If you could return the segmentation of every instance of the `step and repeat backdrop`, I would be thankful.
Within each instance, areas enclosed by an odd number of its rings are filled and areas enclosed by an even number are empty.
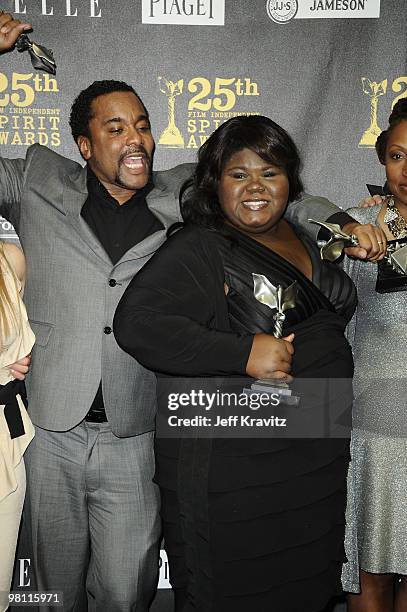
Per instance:
[[[64,156],[81,160],[67,125],[71,103],[79,91],[98,79],[121,79],[133,85],[149,110],[156,143],[155,169],[164,169],[186,161],[194,161],[199,147],[217,126],[229,118],[241,114],[265,114],[286,128],[299,146],[303,159],[303,176],[307,191],[327,197],[344,208],[352,206],[367,194],[365,183],[382,184],[385,174],[377,160],[374,148],[376,137],[386,125],[392,106],[401,97],[407,96],[407,72],[406,3],[399,0],[199,0],[2,0],[1,8],[34,25],[32,39],[53,50],[58,68],[56,77],[33,70],[27,54],[14,51],[0,57],[0,133],[1,155],[12,158],[23,157],[28,146],[38,141]],[[166,556],[163,552],[159,593],[154,611],[165,612],[171,608]],[[29,561],[19,560],[17,579],[23,586],[29,579]],[[0,217],[0,238],[16,239],[13,227]]]

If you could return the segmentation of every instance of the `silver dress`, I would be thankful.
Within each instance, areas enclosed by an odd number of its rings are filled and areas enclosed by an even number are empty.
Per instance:
[[[407,291],[381,294],[375,292],[377,264],[346,258],[344,267],[355,283],[358,291],[358,308],[348,328],[348,338],[353,348],[355,363],[354,391],[355,395],[352,443],[351,448],[352,460],[348,478],[348,493],[347,526],[345,547],[348,561],[343,567],[342,579],[344,591],[360,592],[359,567],[368,572],[407,574],[407,389],[406,366],[407,324]],[[369,209],[350,209],[348,213],[363,223],[375,223],[379,208],[374,207]]]

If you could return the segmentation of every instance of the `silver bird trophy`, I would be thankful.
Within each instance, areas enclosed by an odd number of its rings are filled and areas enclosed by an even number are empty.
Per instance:
[[[283,331],[283,325],[286,318],[285,311],[295,307],[298,288],[296,280],[285,289],[280,285],[274,286],[266,276],[260,274],[252,273],[254,288],[254,297],[261,303],[276,311],[273,317],[275,323],[273,334],[275,338],[281,338]],[[283,382],[278,379],[258,379],[251,384],[250,388],[246,388],[244,392],[249,394],[258,393],[278,394],[282,403],[297,406],[299,403],[300,398],[292,395],[292,391],[287,383]]]
[[[357,237],[353,235],[349,235],[342,231],[339,225],[308,219],[308,222],[319,225],[327,230],[330,234],[329,240],[319,240],[317,244],[320,248],[321,259],[335,262],[342,255],[344,248],[351,246],[357,246],[358,242]]]
[[[23,52],[28,51],[30,56],[32,65],[35,69],[43,71],[53,75],[56,75],[56,64],[52,50],[46,48],[30,40],[27,35],[23,33],[18,38],[16,42],[16,47],[19,52]]]
[[[382,261],[378,261],[378,276],[376,286],[376,291],[380,293],[384,293],[407,290],[407,235],[394,240],[388,241],[385,255]],[[319,225],[329,231],[330,237],[327,241],[321,240],[317,242],[320,249],[321,259],[334,262],[341,257],[344,248],[358,245],[358,241],[355,235],[349,235],[342,231],[338,225],[314,220],[308,219],[309,222]]]

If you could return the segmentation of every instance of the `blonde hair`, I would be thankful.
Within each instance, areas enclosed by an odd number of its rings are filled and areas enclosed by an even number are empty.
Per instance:
[[[0,240],[0,350],[4,349],[5,342],[11,330],[11,323],[17,323],[19,317],[17,307],[12,301],[8,290],[6,284],[4,275],[5,271],[9,271],[15,284],[17,291],[18,291],[17,275],[8,260],[4,251],[4,243]]]

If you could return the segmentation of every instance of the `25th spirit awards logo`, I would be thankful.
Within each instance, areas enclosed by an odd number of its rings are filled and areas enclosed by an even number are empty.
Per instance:
[[[373,148],[379,135],[382,131],[378,123],[378,112],[379,100],[388,93],[388,80],[374,81],[365,76],[361,78],[363,93],[368,97],[369,101],[370,123],[362,135],[359,142],[359,147]],[[407,76],[400,76],[393,80],[391,86],[391,90],[396,93],[402,92],[392,100],[391,108],[402,98],[407,98]],[[387,107],[386,112],[386,123],[390,111]]]
[[[53,105],[53,97],[60,92],[56,78],[44,73],[22,73],[14,72],[10,75],[0,72],[0,145],[12,147],[26,147],[36,143],[57,149],[61,144],[60,127],[60,108]],[[0,216],[0,239],[16,239],[15,233],[11,224]],[[21,156],[18,152],[16,156]]]
[[[248,111],[252,107],[249,99],[260,95],[258,83],[247,77],[232,77],[228,78],[218,77],[208,78],[199,76],[186,80],[182,78],[172,80],[164,76],[158,76],[159,91],[165,96],[167,124],[159,136],[158,145],[171,148],[199,148],[219,125],[234,116],[260,113]],[[182,99],[182,105],[178,102]]]
[[[0,71],[0,145],[19,146],[26,147],[36,143],[55,148],[60,146],[61,142],[59,127],[60,121],[60,109],[51,104],[54,95],[59,92],[57,80],[48,74],[21,73],[13,72],[10,76]]]

